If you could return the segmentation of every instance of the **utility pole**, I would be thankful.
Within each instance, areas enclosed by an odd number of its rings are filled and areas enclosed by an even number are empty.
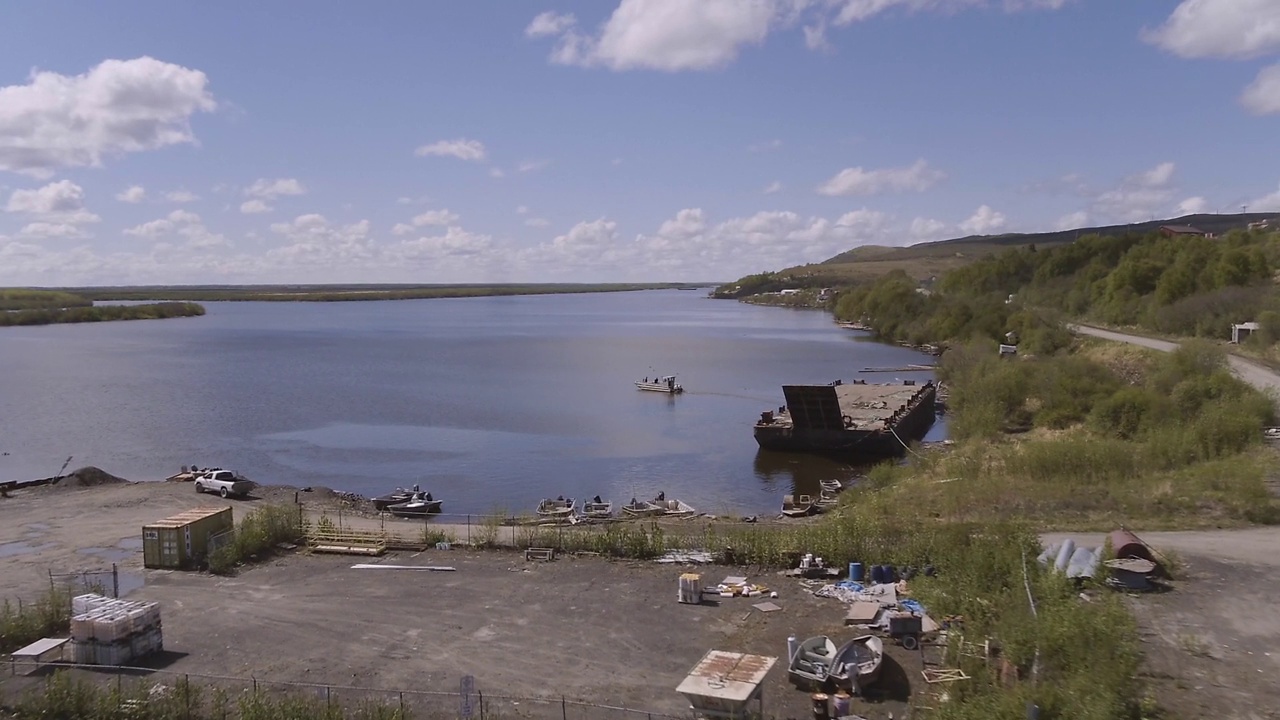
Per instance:
[[[1247,210],[1247,204],[1242,204],[1241,209],[1242,207],[1242,214],[1246,214]]]

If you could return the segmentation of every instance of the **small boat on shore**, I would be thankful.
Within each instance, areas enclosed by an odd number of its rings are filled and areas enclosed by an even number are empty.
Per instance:
[[[612,502],[602,500],[598,495],[591,500],[583,502],[581,514],[588,519],[604,519],[611,518],[613,514],[613,509]]]
[[[821,489],[824,492],[833,494],[841,492],[844,488],[844,486],[839,480],[833,479],[824,479],[819,481]]]
[[[679,394],[683,392],[682,386],[676,382],[676,378],[673,374],[668,376],[656,377],[651,379],[647,377],[640,381],[635,382],[636,387],[641,390],[665,393],[670,394]]]
[[[622,511],[624,515],[631,517],[651,517],[659,515],[664,512],[663,508],[652,502],[644,501],[639,501],[633,498],[630,502],[622,506]]]
[[[400,504],[411,500],[415,492],[419,492],[419,488],[416,485],[413,489],[397,488],[392,492],[379,496],[370,499],[377,511],[386,511],[392,505]]]
[[[789,494],[784,496],[781,512],[784,516],[795,518],[808,516],[814,514],[815,510],[815,502],[812,496],[807,494],[803,494],[796,496]]]
[[[391,504],[386,507],[386,511],[397,517],[408,517],[412,518],[423,517],[429,514],[440,513],[443,501],[432,498],[431,493],[413,492],[407,501]]]
[[[837,652],[835,644],[826,636],[817,636],[803,641],[789,662],[788,675],[792,683],[798,687],[810,689],[822,689],[826,684],[834,665]]]
[[[852,639],[838,649],[829,677],[836,685],[860,695],[862,689],[876,682],[880,674],[883,658],[883,641],[875,635],[864,635]]]
[[[834,495],[829,493],[824,490],[820,492],[819,497],[813,501],[814,514],[822,513],[836,506],[840,500]]]
[[[537,513],[540,517],[547,518],[567,518],[573,515],[576,503],[573,498],[559,497],[555,499],[543,499],[539,504],[537,508]]]
[[[673,499],[669,500],[661,498],[654,501],[654,504],[660,508],[662,517],[691,517],[697,514],[697,511],[691,506],[678,499]]]

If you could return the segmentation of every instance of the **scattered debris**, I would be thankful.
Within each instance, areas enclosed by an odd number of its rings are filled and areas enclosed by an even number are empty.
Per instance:
[[[532,547],[525,550],[525,561],[551,561],[555,559],[555,548],[534,548]]]
[[[754,604],[752,607],[765,613],[775,612],[781,610],[782,608],[776,604],[771,602],[761,602],[763,603]]]
[[[927,668],[921,671],[926,682],[931,684],[955,682],[955,681],[971,679],[962,669],[956,668],[943,668],[937,669]]]
[[[655,560],[655,562],[667,564],[680,563],[680,564],[713,563],[715,559],[711,553],[703,551],[671,551]]]
[[[445,566],[414,566],[383,564],[361,564],[352,565],[350,569],[386,569],[409,570],[430,571],[453,572],[457,568]]]

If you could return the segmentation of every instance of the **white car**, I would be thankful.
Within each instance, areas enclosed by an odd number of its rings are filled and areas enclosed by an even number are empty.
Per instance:
[[[197,493],[210,492],[215,492],[224,498],[234,495],[240,497],[246,496],[254,486],[251,481],[238,477],[230,471],[215,468],[207,471],[196,477],[194,481],[194,486]]]

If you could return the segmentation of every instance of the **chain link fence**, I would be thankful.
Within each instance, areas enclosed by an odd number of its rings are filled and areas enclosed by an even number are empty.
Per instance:
[[[510,718],[529,718],[539,720],[690,720],[692,713],[673,714],[559,697],[529,697],[487,693],[467,675],[454,690],[397,690],[185,673],[147,668],[77,665],[59,662],[22,676],[16,670],[1,682],[2,711],[46,713],[53,707],[65,707],[70,697],[86,698],[101,706],[104,701],[133,709],[136,715],[157,720],[238,720],[285,717],[348,718],[400,720],[419,718],[457,718],[461,720],[504,720]]]

